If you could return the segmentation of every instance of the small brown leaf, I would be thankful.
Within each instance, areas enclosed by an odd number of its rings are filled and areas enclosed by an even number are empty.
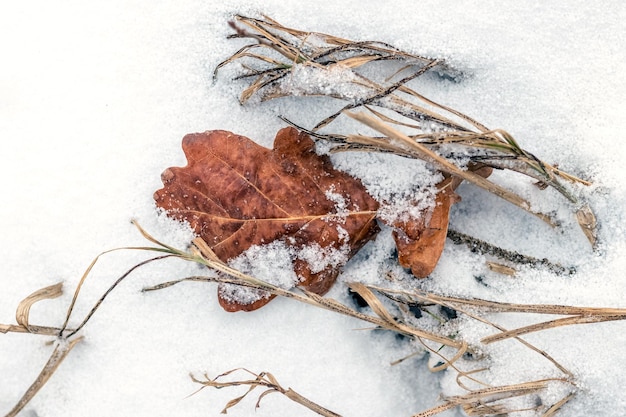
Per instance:
[[[321,268],[312,266],[309,260],[297,258],[294,262],[294,269],[304,288],[318,294],[327,292],[335,280],[341,265],[378,232],[375,219],[378,203],[368,194],[359,180],[334,169],[328,157],[316,155],[311,137],[292,128],[284,128],[277,133],[273,149],[264,148],[245,137],[224,131],[212,131],[184,136],[183,146],[188,162],[187,167],[167,169],[162,175],[164,187],[156,192],[154,197],[158,206],[166,210],[171,217],[188,222],[195,231],[209,246],[221,260],[227,262],[253,246],[280,240],[290,247],[297,249],[310,245],[318,245],[322,250],[343,250],[348,257],[342,262],[331,264]],[[228,311],[253,310],[267,303],[270,298],[262,298],[251,305],[225,299],[218,290],[221,305]]]
[[[419,278],[424,278],[431,274],[440,259],[446,240],[448,228],[450,208],[453,203],[460,201],[460,197],[453,191],[464,181],[456,176],[449,176],[437,185],[438,191],[433,209],[419,217],[406,220],[397,221],[392,224],[394,228],[393,236],[398,250],[399,263],[405,268],[410,268],[413,275]],[[481,164],[472,164],[468,165],[468,170],[481,177],[486,178],[492,173],[492,168]]]
[[[393,222],[394,230],[393,235],[398,251],[398,261],[405,268],[410,268],[413,275],[419,278],[425,278],[433,271],[437,264],[443,250],[447,234],[450,206],[461,198],[450,187],[450,181],[446,180],[445,185],[438,192],[435,199],[435,206],[431,211],[418,218],[414,218]]]

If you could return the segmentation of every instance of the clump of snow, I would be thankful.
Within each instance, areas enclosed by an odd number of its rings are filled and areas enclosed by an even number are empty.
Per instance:
[[[283,241],[277,240],[268,244],[262,245],[254,245],[240,255],[229,261],[229,266],[242,272],[284,289],[290,289],[298,283],[299,279],[293,270],[293,260],[295,256],[294,250]],[[252,288],[245,287],[229,284],[220,285],[220,296],[228,301],[244,304],[251,304],[261,298],[269,298],[269,293]]]
[[[312,243],[295,249],[283,240],[277,240],[267,244],[259,245],[254,245],[240,255],[229,261],[229,266],[244,273],[284,289],[290,289],[298,285],[302,278],[297,276],[293,268],[293,263],[297,260],[305,261],[312,273],[318,273],[328,268],[338,268],[347,262],[350,252],[350,247],[347,243],[348,234],[341,226],[337,224],[343,243],[338,248],[333,245],[323,247],[316,243]],[[224,284],[220,286],[220,296],[228,301],[244,304],[251,304],[262,298],[267,298],[270,294],[265,291],[229,284]]]
[[[371,90],[357,84],[358,79],[354,73],[350,68],[337,65],[322,67],[302,64],[298,64],[293,66],[289,76],[281,84],[281,89],[283,93],[296,96],[314,96],[312,95],[340,96],[347,100],[355,101],[364,97]]]
[[[337,268],[347,262],[350,249],[349,245],[345,244],[337,248],[330,246],[324,248],[317,244],[310,244],[312,245],[307,245],[297,251],[297,258],[306,261],[309,266],[312,273],[318,273],[327,268]]]
[[[325,197],[331,202],[335,203],[335,213],[341,216],[346,216],[348,213],[348,202],[345,197],[341,194],[336,192],[335,186],[331,186],[331,188],[325,191]]]
[[[389,224],[396,222],[406,222],[412,219],[419,219],[425,217],[434,206],[435,199],[434,190],[431,188],[427,188],[417,196],[413,195],[398,197],[394,198],[388,203],[382,205],[378,212],[378,217]]]
[[[359,162],[354,164],[354,153],[333,155],[333,164],[339,169],[343,170],[360,179],[370,195],[382,204],[378,214],[381,220],[391,223],[397,220],[406,220],[410,218],[418,218],[433,207],[437,190],[436,184],[443,179],[441,173],[434,171],[423,161],[380,153],[365,153],[359,154]]]

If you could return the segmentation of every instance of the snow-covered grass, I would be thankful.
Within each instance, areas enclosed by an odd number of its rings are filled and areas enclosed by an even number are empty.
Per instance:
[[[450,227],[505,248],[577,268],[573,276],[557,276],[543,270],[523,269],[514,278],[496,274],[486,268],[484,258],[461,246],[448,245],[434,274],[419,285],[432,293],[520,303],[538,303],[623,308],[626,300],[626,246],[624,172],[626,120],[623,101],[626,96],[626,4],[612,0],[600,6],[581,1],[460,2],[302,2],[228,0],[218,4],[192,0],[173,2],[33,2],[0,6],[0,113],[2,200],[0,211],[2,277],[0,281],[0,323],[11,323],[20,300],[37,289],[63,280],[65,295],[33,306],[31,323],[61,326],[74,287],[95,255],[109,248],[147,243],[129,222],[132,217],[162,241],[183,249],[192,236],[188,230],[157,213],[151,194],[161,186],[159,175],[166,167],[185,165],[179,142],[186,133],[217,129],[231,130],[269,146],[282,123],[276,116],[293,110],[317,120],[325,111],[320,100],[280,100],[241,106],[236,102],[242,86],[222,77],[212,83],[212,68],[235,51],[235,42],[226,40],[230,13],[264,13],[288,26],[324,32],[351,39],[378,39],[413,53],[441,57],[468,75],[459,83],[431,78],[419,84],[422,92],[491,126],[505,128],[528,150],[561,168],[595,182],[584,192],[598,217],[600,246],[594,254],[562,198],[550,190],[540,191],[518,176],[496,173],[497,181],[523,195],[545,211],[554,210],[563,224],[555,231],[537,219],[475,187],[465,184],[458,190],[464,200],[453,207]],[[166,259],[135,272],[113,292],[83,330],[84,337],[22,414],[31,416],[128,415],[173,416],[217,415],[238,390],[205,390],[188,398],[198,387],[187,374],[216,374],[238,367],[273,373],[281,383],[344,416],[409,416],[436,404],[439,395],[459,394],[453,373],[430,374],[421,355],[391,367],[390,363],[411,353],[416,347],[388,333],[363,331],[363,322],[280,298],[253,314],[227,314],[218,306],[215,285],[189,282],[156,292],[140,293],[142,287],[203,272],[197,265]],[[550,354],[574,374],[578,393],[559,413],[565,417],[588,415],[621,417],[626,414],[624,348],[626,341],[624,321],[558,328],[526,336],[529,341]],[[34,379],[51,353],[50,338],[12,333],[0,336],[0,413],[7,413]],[[548,361],[510,341],[489,345],[489,372],[482,378],[493,384],[521,382],[555,375]],[[348,266],[329,296],[349,304],[346,281],[379,282],[393,245],[387,229]],[[89,277],[77,306],[76,317],[82,317],[118,276],[146,257],[140,252],[118,252],[102,257]],[[334,157],[337,166],[365,176],[362,164],[386,163],[390,171],[373,171],[380,183],[404,187],[408,178],[398,178],[411,162],[351,153]],[[266,397],[256,412],[253,397],[229,411],[232,416],[314,415],[278,395]],[[489,334],[486,326],[465,318],[458,331],[470,342]],[[510,329],[529,323],[534,317],[491,315],[491,319]],[[564,394],[556,387],[541,399],[555,402]]]

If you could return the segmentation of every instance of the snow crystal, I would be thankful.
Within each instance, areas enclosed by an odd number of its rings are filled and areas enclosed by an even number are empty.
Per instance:
[[[268,244],[252,246],[240,255],[228,262],[230,266],[252,276],[283,288],[291,288],[298,280],[293,270],[291,262],[294,256],[294,250],[279,239]]]

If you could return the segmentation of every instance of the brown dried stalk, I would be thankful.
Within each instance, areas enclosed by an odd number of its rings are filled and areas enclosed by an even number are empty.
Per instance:
[[[53,285],[43,288],[34,292],[20,302],[16,310],[16,319],[17,325],[11,324],[0,324],[0,333],[6,333],[11,332],[26,333],[52,336],[57,335],[60,329],[54,327],[34,325],[30,324],[30,308],[37,302],[44,300],[57,298],[62,295],[62,283],[58,283]]]
[[[62,295],[62,283],[58,283],[33,292],[20,302],[16,310],[16,319],[17,325],[11,324],[8,325],[0,324],[0,333],[6,333],[10,332],[25,333],[37,335],[52,336],[57,336],[61,329],[55,327],[35,325],[30,323],[30,311],[34,304],[41,301],[57,298]],[[17,415],[39,391],[47,382],[73,348],[83,337],[78,337],[71,340],[61,339],[56,341],[56,345],[49,359],[36,379],[18,401],[14,407],[6,415],[6,417],[13,417]]]
[[[338,414],[325,408],[303,396],[290,388],[283,388],[272,374],[267,372],[263,372],[256,374],[244,368],[238,368],[221,374],[212,379],[205,374],[205,380],[199,380],[192,375],[191,377],[194,382],[202,385],[202,389],[206,387],[210,387],[219,389],[223,388],[239,386],[248,386],[248,390],[242,395],[228,402],[221,413],[226,414],[229,409],[236,405],[255,389],[260,388],[267,389],[259,395],[256,405],[259,409],[261,400],[267,395],[273,393],[279,393],[285,396],[291,400],[309,409],[322,416],[329,417],[342,417]],[[243,371],[253,376],[255,379],[246,379],[231,381],[220,381],[225,377],[237,371]]]
[[[39,391],[43,387],[77,343],[82,340],[82,336],[73,339],[70,341],[62,341],[56,344],[55,348],[48,361],[36,379],[31,385],[9,413],[4,417],[13,417],[17,415]]]

